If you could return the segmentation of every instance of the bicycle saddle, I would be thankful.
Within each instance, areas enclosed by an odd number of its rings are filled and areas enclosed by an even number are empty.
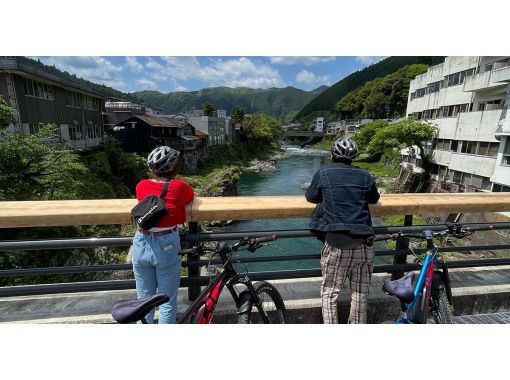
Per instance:
[[[415,272],[410,272],[406,274],[406,275],[399,279],[392,281],[388,279],[385,280],[382,288],[384,292],[390,295],[395,296],[405,303],[409,303],[414,300],[414,296],[412,284],[415,276]]]
[[[122,300],[117,302],[113,305],[111,314],[116,321],[121,324],[132,323],[142,319],[145,316],[155,307],[169,301],[169,297],[163,293],[159,293],[135,300]]]

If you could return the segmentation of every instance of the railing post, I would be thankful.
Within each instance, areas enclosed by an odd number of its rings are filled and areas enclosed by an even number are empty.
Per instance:
[[[407,250],[409,247],[409,238],[397,238],[395,250]],[[405,264],[407,261],[407,252],[403,253],[395,253],[394,258],[393,264]],[[413,215],[404,215],[404,226],[412,226],[413,222]],[[398,271],[392,273],[391,280],[395,280],[400,278],[404,275],[404,271]]]
[[[199,284],[194,282],[191,278],[193,276],[200,276],[200,265],[188,265],[188,298],[191,302],[197,299],[201,291],[201,288]],[[200,225],[196,222],[189,222],[189,234],[197,234],[200,229]],[[196,261],[200,259],[199,253],[194,253],[192,254],[188,254],[187,257],[188,262],[192,261]]]

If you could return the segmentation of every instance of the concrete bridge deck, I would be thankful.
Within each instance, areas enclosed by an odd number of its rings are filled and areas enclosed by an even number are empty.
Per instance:
[[[0,300],[0,323],[112,323],[110,309],[114,302],[123,299],[136,298],[135,290],[124,290],[87,293],[77,293],[37,296],[7,297]],[[502,313],[493,317],[501,322],[507,318],[510,308],[510,266],[475,268],[451,269],[450,274],[454,299],[454,315],[459,316],[468,316],[480,314]],[[280,291],[288,309],[291,323],[322,323],[320,300],[320,278],[310,278],[308,279],[281,280],[271,281]],[[383,293],[381,287],[384,280],[390,276],[389,274],[374,274],[369,299],[369,323],[389,323],[399,313],[399,300]],[[235,307],[226,290],[220,298],[214,321],[218,323],[231,323],[236,321]],[[350,296],[347,288],[340,296],[339,307],[339,317],[341,322],[348,319]],[[179,291],[178,309],[181,314],[190,303],[187,299],[187,289],[183,288]],[[457,323],[475,323],[486,320],[485,316],[455,318]]]

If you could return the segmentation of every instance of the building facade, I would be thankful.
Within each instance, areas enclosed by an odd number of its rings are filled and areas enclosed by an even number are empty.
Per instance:
[[[200,109],[187,114],[188,122],[196,128],[207,133],[208,135],[208,145],[223,145],[229,142],[236,142],[235,131],[235,126],[233,126],[231,118],[226,116],[226,111],[218,111],[219,113],[215,112],[213,116],[203,116],[203,112]]]
[[[510,57],[478,57],[447,57],[444,63],[429,68],[427,72],[416,77],[410,84],[407,111],[407,115],[430,122],[439,128],[435,137],[428,145],[427,152],[431,154],[433,165],[431,178],[437,186],[446,191],[510,191],[510,122],[506,110],[510,101]],[[421,173],[421,156],[412,154],[408,149],[402,150],[402,165],[408,172]]]
[[[73,148],[81,148],[99,145],[104,139],[103,116],[106,96],[85,81],[74,80],[60,74],[22,57],[0,57],[0,93],[10,106],[16,110],[17,115],[11,129],[22,131],[28,134],[36,133],[41,125],[48,123],[56,124],[59,132],[58,140],[68,142]]]

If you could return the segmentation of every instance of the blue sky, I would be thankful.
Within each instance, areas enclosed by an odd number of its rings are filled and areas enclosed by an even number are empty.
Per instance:
[[[103,84],[125,92],[131,92],[145,90],[157,90],[165,93],[177,91],[193,91],[216,86],[261,88],[293,86],[305,90],[311,90],[322,85],[331,85],[353,72],[361,69],[383,58],[384,57],[316,57],[310,56],[290,57],[252,57],[248,56],[236,57],[153,57],[141,56],[135,57],[54,56],[50,57],[36,57],[46,64],[54,65],[59,68],[96,83]]]

